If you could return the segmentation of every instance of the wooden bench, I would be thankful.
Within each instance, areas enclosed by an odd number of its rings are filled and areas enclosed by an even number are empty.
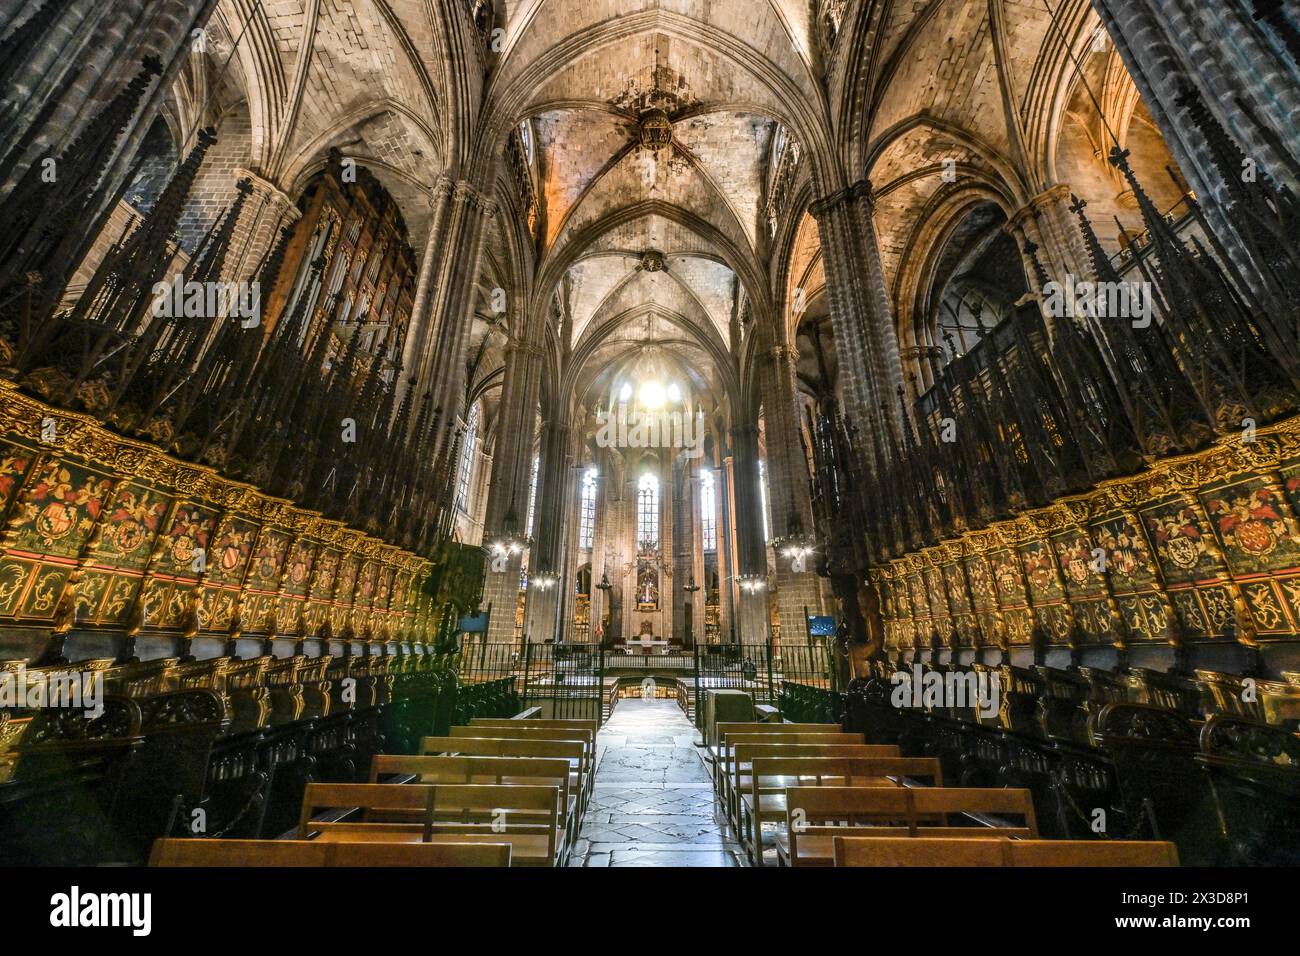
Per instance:
[[[1178,855],[1174,843],[1154,841],[1120,841],[1014,840],[1006,837],[970,839],[950,838],[872,838],[835,836],[833,840],[834,866],[842,867],[1178,867]]]
[[[729,736],[727,751],[729,766],[721,777],[723,788],[720,796],[732,821],[739,819],[739,795],[749,789],[751,764],[754,757],[846,757],[869,758],[900,757],[899,748],[895,745],[863,744],[859,735],[802,734],[786,736],[746,735]],[[858,739],[852,742],[841,742],[834,739],[841,736]]]
[[[595,731],[576,728],[548,728],[532,726],[527,722],[502,721],[500,726],[490,724],[450,727],[450,736],[457,738],[478,738],[488,735],[497,738],[550,741],[577,741],[583,744],[584,750],[580,771],[587,787],[582,796],[582,810],[589,803],[595,762]]]
[[[560,826],[565,835],[564,852],[568,851],[577,835],[577,797],[570,794],[570,765],[568,759],[529,757],[509,757],[458,755],[378,755],[372,760],[370,782],[377,783],[380,775],[413,776],[418,784],[464,784],[529,785],[553,787],[556,791]],[[537,823],[536,814],[523,814],[534,818]]]
[[[519,785],[475,785],[435,785],[430,842],[454,843],[469,842],[511,844],[511,866],[559,866],[563,860],[557,789],[551,786]]]
[[[925,838],[968,838],[1011,837],[1034,840],[1038,833],[1031,791],[1022,789],[972,788],[791,787],[786,790],[786,829],[776,837],[779,864],[795,866],[833,866],[832,839],[836,836],[879,838],[900,837]],[[985,822],[981,826],[953,826],[948,817],[961,814]],[[1013,825],[1003,819],[1007,815],[1018,816],[1022,822]]]
[[[816,723],[724,722],[716,723],[715,731],[717,743],[706,747],[705,758],[710,767],[716,787],[719,783],[719,775],[722,768],[721,760],[726,748],[727,735],[734,733],[758,734],[827,733],[842,733],[845,729],[838,724]]]
[[[511,858],[513,866],[554,866],[560,863],[558,792],[554,786],[436,784],[311,784],[306,789],[297,837],[325,842],[371,843],[378,842],[413,843],[508,843],[512,848]],[[348,813],[314,821],[316,811],[327,808],[344,810]],[[420,822],[412,822],[413,811],[422,811]],[[353,817],[358,809],[362,819]]]
[[[350,784],[308,783],[305,789],[296,835],[298,840],[315,839],[324,842],[425,842],[432,831],[433,787],[392,784]],[[347,811],[321,819],[313,819],[320,810]]]
[[[153,867],[504,867],[510,866],[511,846],[507,843],[335,843],[312,840],[194,839],[160,839],[155,842],[149,863]]]
[[[763,866],[762,823],[767,822],[784,822],[787,809],[785,788],[803,786],[833,786],[894,787],[903,785],[904,778],[929,778],[932,786],[942,786],[942,772],[937,758],[902,757],[867,758],[801,757],[760,757],[752,761],[749,790],[742,792],[737,825],[744,846],[752,855],[756,866]]]
[[[729,732],[721,737],[715,752],[716,764],[711,768],[713,782],[726,807],[728,797],[734,796],[730,793],[734,768],[733,752],[736,745],[741,744],[776,743],[820,745],[843,744],[865,744],[864,735],[858,733],[832,732],[806,732],[795,731],[786,733],[758,732]]]
[[[583,799],[591,790],[592,782],[585,763],[586,745],[584,741],[572,740],[544,740],[489,736],[479,737],[446,737],[421,737],[419,755],[462,755],[504,757],[536,757],[568,760],[570,767],[569,790],[579,800],[579,817],[584,809]]]

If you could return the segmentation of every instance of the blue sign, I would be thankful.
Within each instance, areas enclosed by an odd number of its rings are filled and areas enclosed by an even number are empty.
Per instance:
[[[460,631],[467,633],[483,633],[487,631],[488,621],[488,615],[486,611],[480,614],[468,616],[462,618],[460,624]]]
[[[814,615],[808,617],[809,633],[813,636],[834,636],[836,632],[836,624],[833,616],[821,615]]]

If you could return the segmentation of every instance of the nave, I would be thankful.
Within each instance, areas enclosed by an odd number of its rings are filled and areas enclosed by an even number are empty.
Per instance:
[[[597,735],[597,761],[592,805],[581,830],[570,866],[733,867],[744,859],[728,825],[720,820],[709,772],[696,744],[700,735],[676,703],[670,700],[621,699]]]
[[[32,0],[0,4],[0,865],[81,867],[145,879],[192,864],[566,869],[555,885],[590,869],[1150,863],[1247,868],[1300,862],[1300,11],[1275,0]],[[676,693],[675,704],[637,697],[647,678]]]

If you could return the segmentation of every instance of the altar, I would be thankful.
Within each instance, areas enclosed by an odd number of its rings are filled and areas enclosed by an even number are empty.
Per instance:
[[[665,640],[643,637],[627,640],[622,646],[625,654],[667,654],[669,642]]]

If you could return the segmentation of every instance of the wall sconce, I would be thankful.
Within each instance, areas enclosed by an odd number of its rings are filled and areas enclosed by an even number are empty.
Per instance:
[[[737,581],[742,591],[747,594],[754,594],[766,589],[767,584],[765,575],[759,574],[742,574],[737,576]]]

